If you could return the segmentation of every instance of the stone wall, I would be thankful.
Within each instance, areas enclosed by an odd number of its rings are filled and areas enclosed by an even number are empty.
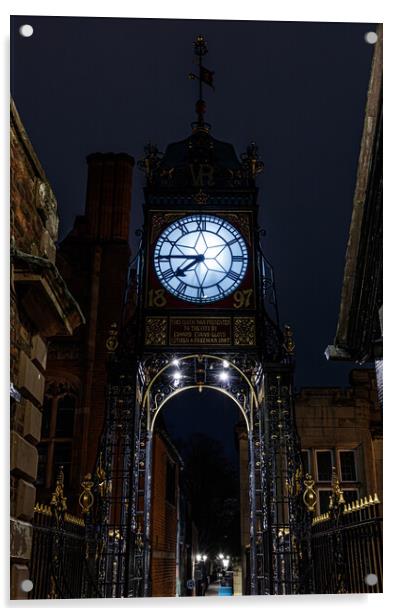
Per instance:
[[[11,390],[11,433],[10,456],[11,488],[11,599],[26,599],[27,595],[20,584],[29,577],[29,565],[32,543],[32,528],[31,523],[36,496],[35,480],[37,475],[38,453],[36,446],[40,439],[48,339],[49,331],[67,333],[72,324],[81,321],[80,311],[61,280],[55,267],[56,243],[58,228],[57,203],[23,126],[13,102],[11,108],[11,266],[11,324],[10,370]],[[46,315],[46,328],[42,328],[38,319],[38,312]]]

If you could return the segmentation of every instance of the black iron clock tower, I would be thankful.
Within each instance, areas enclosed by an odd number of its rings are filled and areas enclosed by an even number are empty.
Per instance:
[[[271,269],[262,254],[258,224],[258,191],[255,180],[263,166],[254,143],[238,158],[232,145],[215,139],[204,119],[206,109],[202,94],[203,84],[213,86],[213,73],[204,67],[202,61],[208,50],[203,36],[198,36],[194,44],[199,73],[190,75],[199,83],[199,98],[196,104],[197,119],[188,138],[167,147],[164,155],[153,145],[147,146],[144,157],[139,163],[146,176],[142,246],[137,270],[138,302],[134,317],[119,338],[119,346],[111,345],[108,414],[100,461],[100,476],[109,478],[101,484],[103,517],[100,526],[104,544],[99,567],[99,579],[106,596],[150,596],[152,461],[152,433],[157,416],[170,398],[185,390],[210,388],[222,392],[234,401],[242,414],[248,434],[248,497],[250,548],[250,594],[290,594],[305,591],[301,579],[307,555],[304,539],[308,522],[292,395],[293,345],[291,329],[279,327]]]

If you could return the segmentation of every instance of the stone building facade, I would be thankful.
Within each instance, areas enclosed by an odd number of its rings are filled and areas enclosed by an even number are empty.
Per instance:
[[[348,235],[348,239],[343,276],[340,307],[334,343],[327,346],[325,353],[327,358],[334,361],[357,362],[374,362],[380,399],[382,403],[383,391],[383,320],[382,316],[383,288],[383,204],[382,200],[383,186],[383,65],[383,26],[379,24],[376,31],[378,38],[375,47],[371,70],[353,201],[352,217]]]
[[[382,462],[382,411],[378,396],[375,371],[368,369],[357,369],[350,372],[348,388],[332,387],[304,387],[295,396],[296,421],[302,449],[303,470],[310,473],[315,481],[317,500],[315,516],[328,510],[333,468],[334,466],[347,503],[376,493],[383,503]],[[248,446],[247,433],[244,425],[239,425],[236,430],[238,439],[240,466],[240,504],[243,581],[244,588],[248,568],[247,555],[249,540],[248,476]]]
[[[315,481],[315,487],[317,495],[317,514],[325,513],[328,509],[333,467],[335,468],[347,503],[376,493],[383,502],[382,463],[382,423],[381,408],[378,398],[375,371],[365,369],[357,369],[350,372],[350,387],[342,389],[338,387],[302,388],[296,397],[296,408],[297,426],[301,441],[304,471],[310,473]]]
[[[27,597],[21,585],[23,581],[29,579],[29,565],[32,541],[32,520],[36,496],[35,482],[37,478],[38,458],[37,444],[40,440],[48,345],[50,339],[54,336],[69,337],[84,321],[82,313],[55,265],[58,228],[57,203],[44,171],[34,151],[13,101],[11,107],[11,288],[10,292],[11,334],[10,346],[11,414],[10,424],[11,430],[10,461],[11,483],[11,599],[23,599]]]

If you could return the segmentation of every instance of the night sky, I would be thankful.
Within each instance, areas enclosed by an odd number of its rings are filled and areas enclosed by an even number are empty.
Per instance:
[[[84,212],[86,173],[85,155],[97,151],[123,151],[141,159],[145,143],[152,140],[163,152],[169,143],[189,136],[198,86],[187,75],[195,69],[192,44],[197,34],[204,34],[210,50],[203,64],[215,72],[215,92],[204,86],[208,110],[205,120],[211,123],[213,137],[233,143],[239,155],[250,141],[256,141],[266,169],[258,178],[261,226],[265,229],[264,252],[274,267],[281,322],[291,324],[295,334],[297,355],[296,386],[345,385],[351,365],[326,362],[323,352],[327,345],[333,343],[337,322],[345,257],[373,46],[365,43],[364,33],[375,29],[375,24],[321,23],[34,17],[12,17],[11,31],[12,57],[11,89],[20,114],[58,200],[60,220],[60,240],[71,229],[75,216]],[[132,212],[132,245],[134,249],[134,230],[141,226],[144,176],[136,168]],[[35,27],[32,38],[21,38],[17,28],[26,22]],[[217,396],[220,427],[229,401],[221,407]]]

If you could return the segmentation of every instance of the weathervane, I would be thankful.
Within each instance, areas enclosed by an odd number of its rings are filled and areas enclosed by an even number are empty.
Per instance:
[[[194,73],[189,73],[189,78],[195,80],[196,78],[199,82],[199,97],[196,104],[196,112],[198,117],[198,121],[195,124],[197,128],[203,128],[207,125],[204,122],[204,114],[206,110],[206,104],[202,97],[202,84],[204,83],[214,89],[213,80],[214,72],[206,68],[202,64],[202,58],[208,51],[205,39],[203,35],[198,35],[194,43],[193,42],[195,56],[198,56],[199,71],[199,75],[195,75]]]

